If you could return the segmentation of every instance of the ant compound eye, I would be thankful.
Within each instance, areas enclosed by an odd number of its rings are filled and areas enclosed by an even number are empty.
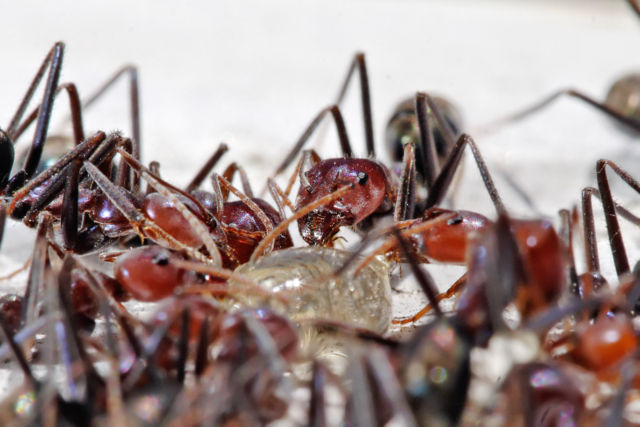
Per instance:
[[[358,172],[357,178],[358,180],[358,184],[363,185],[364,185],[367,183],[369,176],[364,172]]]

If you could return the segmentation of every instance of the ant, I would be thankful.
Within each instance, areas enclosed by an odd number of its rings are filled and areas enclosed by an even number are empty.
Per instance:
[[[13,194],[35,175],[45,169],[63,155],[63,151],[72,146],[64,138],[56,137],[47,138],[51,113],[56,96],[64,89],[68,94],[74,138],[73,142],[77,146],[85,139],[82,118],[82,109],[88,108],[122,76],[127,75],[130,81],[130,99],[131,119],[135,143],[131,149],[135,156],[139,155],[138,145],[140,141],[139,109],[137,75],[137,69],[133,66],[123,67],[92,96],[83,105],[80,101],[77,88],[73,83],[58,84],[62,66],[65,46],[63,42],[57,42],[48,53],[40,67],[9,124],[5,132],[0,129],[0,195],[9,196]],[[35,121],[36,129],[29,151],[23,158],[23,168],[10,177],[15,158],[14,143]],[[23,120],[26,110],[47,70],[49,69],[42,102]],[[3,202],[0,211],[0,230],[3,229],[6,216],[6,208]]]
[[[344,158],[323,160],[313,151],[306,151],[299,162],[283,196],[289,196],[296,174],[300,177],[300,186],[294,211],[328,194],[341,185],[349,185],[353,190],[331,203],[306,215],[298,221],[299,229],[304,240],[313,245],[330,245],[341,225],[356,225],[363,230],[370,229],[373,218],[389,213],[392,207],[395,222],[413,217],[416,167],[416,146],[420,151],[418,172],[429,184],[433,184],[438,162],[435,158],[435,149],[427,113],[427,104],[437,119],[436,129],[446,129],[446,146],[457,153],[452,158],[459,156],[460,146],[455,151],[455,134],[449,127],[432,98],[425,94],[419,94],[416,98],[421,123],[420,130],[422,144],[405,144],[402,149],[404,160],[399,185],[386,167],[370,157],[375,158],[366,66],[363,54],[356,54],[346,78],[336,104],[323,109],[310,124],[276,171],[275,175],[281,173],[293,160],[325,116],[330,113],[336,125]],[[353,153],[338,105],[342,100],[356,68],[360,71],[367,152],[370,158],[351,158]],[[308,163],[312,167],[304,171]]]

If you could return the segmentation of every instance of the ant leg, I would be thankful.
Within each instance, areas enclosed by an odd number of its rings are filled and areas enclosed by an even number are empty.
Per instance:
[[[563,307],[554,306],[528,319],[522,324],[522,329],[534,331],[539,335],[561,321],[568,316],[577,314],[581,312],[592,312],[601,308],[603,304],[607,302],[606,299],[593,297],[579,300],[575,299]]]
[[[301,175],[300,171],[303,167],[303,162],[309,162],[314,165],[321,161],[320,157],[315,150],[312,149],[304,151],[294,171],[290,177],[284,194],[288,197],[290,194],[297,177]],[[306,152],[308,152],[310,157],[308,159],[305,155]]]
[[[342,196],[343,194],[352,189],[352,185],[346,185],[340,187],[334,191],[320,198],[313,202],[306,205],[297,211],[290,217],[285,219],[269,233],[267,234],[255,249],[251,256],[250,262],[255,262],[257,258],[263,254],[267,247],[270,247],[274,239],[287,229],[290,224],[313,210],[330,202]]]
[[[234,291],[236,288],[244,291],[248,294],[255,295],[269,299],[276,299],[284,303],[288,303],[288,298],[283,294],[275,294],[255,282],[249,277],[244,275],[222,267],[217,267],[207,263],[179,260],[174,260],[176,267],[204,274],[210,275],[216,278],[223,279],[227,281],[232,280],[238,283],[234,283]],[[217,291],[220,287],[215,284],[209,285],[204,285],[183,286],[180,290],[182,294],[208,294],[212,289]],[[229,287],[224,285],[224,296],[234,296],[229,290]]]
[[[222,213],[224,208],[224,199],[219,179],[218,180],[217,175],[211,175],[211,184],[216,205],[216,212]]]
[[[7,207],[5,202],[1,200],[0,201],[0,245],[3,239],[3,238],[6,221],[7,213]]]
[[[359,258],[359,254],[374,240],[384,236],[395,229],[401,230],[402,236],[406,238],[414,234],[420,233],[444,221],[448,221],[455,218],[457,214],[454,212],[440,213],[426,219],[422,219],[418,222],[411,220],[403,221],[396,223],[384,230],[374,236],[369,233],[352,252],[351,256],[347,259],[341,267],[334,272],[334,276],[338,276],[341,274]],[[354,275],[358,275],[362,269],[372,261],[376,256],[384,254],[393,250],[397,247],[397,242],[393,239],[389,239],[365,257],[362,260],[354,271]]]
[[[178,343],[177,375],[177,382],[180,384],[184,384],[189,345],[190,310],[186,307],[182,310],[181,319],[181,328]]]
[[[570,292],[576,296],[579,294],[578,283],[578,277],[576,269],[573,245],[573,234],[577,221],[577,209],[574,207],[571,213],[568,209],[561,209],[558,214],[559,214],[561,223],[560,227],[559,234],[565,246],[567,263],[568,263],[568,273],[570,285]]]
[[[436,120],[438,125],[444,133],[445,142],[448,147],[451,147],[455,143],[457,136],[453,130],[449,122],[445,119],[443,114],[441,113],[440,109],[430,95],[424,93],[425,100],[429,107],[430,112],[432,113]]]
[[[123,161],[120,161],[117,166],[116,170],[115,183],[120,186],[135,193],[139,192],[140,183],[136,174],[132,179],[132,173],[131,169],[127,163]],[[136,150],[135,145],[135,141],[130,138],[124,138],[119,146],[133,156]],[[113,168],[113,164],[111,161],[110,163]]]
[[[321,363],[314,359],[312,370],[312,378],[311,380],[309,406],[307,416],[307,421],[309,426],[318,427],[323,427],[327,426],[326,409],[325,389],[327,382],[327,372],[325,367]]]
[[[620,366],[620,375],[622,378],[622,383],[613,398],[610,404],[609,414],[606,418],[605,425],[613,426],[617,425],[621,426],[625,424],[624,412],[627,405],[627,401],[626,394],[632,389],[634,380],[637,374],[637,369],[635,360],[628,360]],[[640,6],[635,4],[634,8],[637,7],[636,11],[640,16]]]
[[[29,206],[28,204],[22,207],[18,206],[12,216],[15,218],[23,217],[23,221],[29,225],[34,225],[37,220],[38,213],[50,203],[61,192],[64,187],[72,166],[72,162],[70,162],[57,175],[53,177],[40,196]],[[113,138],[109,138],[99,145],[92,154],[88,157],[88,161],[98,165],[104,162],[106,154],[113,151],[116,146],[121,140],[117,137]],[[90,151],[85,151],[71,161],[80,160],[85,160]],[[87,172],[81,170],[78,182],[83,180]],[[25,206],[28,210],[24,213]]]
[[[206,317],[203,322],[201,326],[197,344],[196,353],[196,357],[194,369],[195,378],[199,379],[202,374],[203,373],[207,363],[207,357],[209,342],[209,317]]]
[[[62,222],[63,240],[65,248],[69,250],[73,250],[77,247],[78,223],[78,208],[79,176],[81,165],[81,159],[75,159],[70,165],[69,171],[67,175],[62,207]]]
[[[599,273],[600,269],[600,265],[597,244],[597,240],[595,232],[595,226],[592,202],[592,196],[597,190],[591,187],[583,188],[582,195],[583,227],[584,231],[585,257],[586,268],[587,272],[595,273]],[[614,250],[612,254],[614,259],[618,256]]]
[[[0,332],[2,335],[4,343],[8,343],[10,349],[19,365],[24,377],[33,389],[38,389],[39,383],[36,379],[22,350],[16,342],[12,333],[9,329],[7,321],[3,313],[0,311]]]
[[[351,355],[347,369],[347,377],[351,385],[351,390],[347,398],[345,413],[346,425],[363,426],[369,426],[380,425],[375,422],[376,406],[373,401],[373,396],[371,384],[369,383],[365,369],[364,353],[361,348],[352,348]]]
[[[24,211],[21,213],[17,212],[14,214],[20,200],[26,196],[33,190],[46,182],[55,176],[60,174],[71,161],[76,158],[84,159],[88,158],[90,154],[94,152],[98,146],[105,142],[106,136],[103,132],[99,132],[89,138],[61,158],[52,166],[33,179],[27,184],[14,193],[11,201],[7,209],[7,213],[13,217],[22,218],[27,211],[24,209],[17,209]],[[109,141],[112,137],[110,135]]]
[[[563,96],[569,96],[577,99],[595,108],[635,131],[640,133],[640,122],[621,113],[583,93],[574,89],[564,89],[556,92],[529,107],[501,119],[499,119],[487,125],[482,128],[484,132],[492,132],[499,128],[518,122],[530,115],[535,113],[541,110]]]
[[[627,0],[627,2],[639,17],[640,17],[640,3],[637,1],[639,0]]]
[[[409,406],[405,392],[399,382],[398,376],[388,356],[382,349],[375,347],[369,347],[364,355],[365,363],[365,368],[370,382],[373,386],[371,389],[375,397],[376,415],[380,425],[384,425],[388,420],[399,416],[403,420],[402,425],[412,425],[415,421],[413,414]]]
[[[49,52],[29,88],[25,96],[10,123],[7,133],[10,137],[14,133],[25,110],[42,78],[47,67],[49,67],[49,72],[39,113],[34,138],[25,162],[24,168],[13,176],[9,181],[4,190],[7,193],[11,193],[24,184],[24,182],[32,177],[36,170],[42,154],[44,143],[46,139],[51,113],[60,75],[64,52],[64,44],[58,41]]]
[[[86,100],[82,104],[82,109],[87,109],[93,104],[122,76],[127,75],[129,79],[130,90],[129,90],[131,122],[133,139],[137,150],[132,154],[136,159],[140,159],[140,152],[139,148],[141,143],[140,118],[139,112],[140,108],[139,98],[138,77],[137,68],[133,65],[126,65],[119,70],[106,82],[101,86]]]
[[[504,206],[489,172],[477,146],[472,138],[466,134],[462,134],[458,140],[429,192],[425,206],[425,211],[440,204],[450,185],[462,157],[464,146],[469,145],[481,175],[483,181],[495,208],[498,214],[505,212]]]
[[[38,316],[38,296],[46,279],[45,274],[46,267],[49,263],[49,254],[48,250],[49,244],[47,240],[47,234],[51,228],[53,218],[50,214],[45,213],[39,223],[36,234],[36,238],[32,254],[32,261],[24,294],[20,317],[20,326],[24,327],[33,323]]]
[[[141,355],[136,359],[135,363],[131,368],[127,376],[123,381],[122,388],[125,392],[129,391],[135,387],[143,373],[147,373],[153,382],[161,382],[162,377],[156,365],[155,356],[163,341],[166,337],[171,326],[176,319],[179,313],[175,312],[168,316],[163,324],[153,330],[146,343],[141,350]]]
[[[285,218],[285,213],[283,203],[289,208],[291,212],[295,212],[295,207],[284,192],[272,178],[268,178],[267,185],[272,197],[276,204],[278,208],[281,218]]]
[[[75,144],[78,145],[84,138],[81,103],[76,86],[72,83],[59,84],[54,95],[56,97],[63,88],[67,92],[71,114],[71,118]],[[36,119],[40,109],[38,105],[14,132],[12,135],[12,140],[18,140],[19,138],[29,127]]]
[[[15,151],[13,143],[7,134],[7,133],[0,129],[0,193],[4,189],[8,182],[15,158]]]
[[[512,234],[510,220],[505,213],[501,213],[492,230],[482,242],[487,251],[486,262],[484,266],[486,281],[484,286],[485,298],[492,330],[500,330],[506,328],[502,314],[504,309],[516,294],[517,284],[525,282],[521,279],[526,277],[525,270],[515,238]],[[531,292],[537,292],[534,288]]]
[[[102,383],[101,378],[96,372],[93,364],[90,359],[78,333],[80,329],[76,322],[73,312],[71,297],[71,271],[75,261],[72,257],[66,256],[59,274],[58,275],[58,292],[60,301],[60,305],[66,319],[65,326],[68,331],[65,334],[68,340],[75,348],[84,368],[87,379],[87,399],[90,405],[93,400],[92,396],[97,390],[96,383]]]
[[[398,229],[394,229],[393,233],[403,255],[409,262],[410,267],[414,276],[417,280],[422,290],[427,297],[436,314],[439,318],[443,316],[443,313],[438,303],[438,298],[436,294],[436,289],[437,289],[432,277],[418,265],[417,259],[413,251],[410,247],[405,238],[402,237],[401,233]]]
[[[140,238],[144,240],[143,228],[148,227],[152,229],[173,246],[185,251],[192,257],[205,262],[211,261],[217,264],[221,263],[220,253],[208,230],[178,198],[171,190],[175,189],[165,185],[165,182],[151,175],[149,171],[135,159],[123,150],[117,149],[118,153],[128,162],[138,170],[146,181],[163,196],[167,197],[180,213],[201,237],[209,253],[211,260],[206,259],[198,250],[184,245],[152,221],[148,220],[127,198],[121,189],[109,181],[99,169],[89,162],[84,162],[84,167],[94,181],[112,203],[128,220]]]
[[[352,157],[352,151],[351,147],[342,115],[338,106],[334,105],[322,109],[305,130],[294,146],[277,169],[274,174],[276,176],[284,171],[289,164],[294,160],[298,153],[309,139],[318,126],[327,114],[331,114],[335,124],[342,151],[345,157]]]
[[[357,67],[359,74],[361,99],[367,154],[370,158],[375,158],[375,150],[373,126],[371,101],[368,76],[364,52],[355,54],[336,100],[335,104],[339,106],[342,102],[345,96],[349,85]]]
[[[602,159],[596,163],[596,169],[597,181],[605,217],[610,244],[614,257],[614,261],[618,277],[630,271],[629,263],[616,213],[616,204],[613,199],[606,172],[606,166],[609,166],[627,185],[640,194],[640,184],[625,171],[618,167],[613,161]]]
[[[427,94],[418,92],[415,99],[415,108],[420,139],[420,146],[417,151],[417,155],[421,157],[424,170],[420,171],[427,189],[431,188],[439,171],[439,165],[437,159],[437,155],[431,122],[427,117]]]
[[[256,203],[246,196],[231,184],[225,177],[214,174],[214,176],[222,185],[227,192],[231,192],[243,202],[260,220],[263,224],[267,233],[270,233],[273,229],[273,225],[271,221],[260,207]]]
[[[397,222],[413,218],[414,214],[415,202],[416,165],[415,158],[415,148],[413,144],[408,144],[404,146],[403,167],[400,179],[400,186],[398,187],[393,217],[395,222]]]
[[[468,276],[469,274],[465,273],[460,277],[445,291],[437,295],[436,299],[438,303],[443,300],[451,298],[454,296],[459,294],[464,289],[467,284]],[[434,307],[431,303],[427,303],[422,309],[412,316],[407,318],[403,318],[391,321],[394,324],[398,324],[402,325],[410,323],[414,323],[417,321],[430,311]]]
[[[160,163],[157,161],[151,161],[149,164],[148,168],[151,172],[153,174],[159,177],[161,177],[160,172]]]
[[[215,166],[223,155],[228,151],[228,147],[225,143],[221,143],[217,149],[197,173],[185,189],[186,193],[190,193],[194,190],[197,189],[211,171]]]
[[[224,171],[222,175],[229,183],[231,183],[236,172],[240,175],[241,182],[244,194],[249,198],[254,198],[253,192],[246,173],[244,169],[235,162],[232,162]],[[229,192],[225,187],[222,191],[224,201],[227,201]]]
[[[536,205],[532,198],[527,193],[515,180],[507,171],[502,168],[495,165],[493,169],[506,185],[512,189],[515,193],[527,206],[531,212],[535,214],[535,216],[541,217],[545,216],[541,211]]]
[[[310,184],[306,176],[306,172],[320,161],[320,158],[315,151],[311,150],[304,150],[301,157],[300,165],[297,169],[299,179],[301,187],[309,188]]]

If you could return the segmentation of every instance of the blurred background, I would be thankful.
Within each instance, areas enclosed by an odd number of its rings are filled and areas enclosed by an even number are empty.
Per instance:
[[[124,63],[138,65],[141,86],[142,148],[144,161],[160,160],[164,177],[180,185],[186,184],[208,155],[224,140],[232,147],[223,164],[235,159],[244,164],[255,187],[259,188],[317,112],[333,101],[355,51],[367,53],[378,151],[383,152],[384,126],[396,103],[420,89],[443,95],[460,107],[467,129],[475,137],[491,168],[509,175],[531,196],[542,213],[550,215],[579,201],[580,188],[596,183],[592,175],[596,159],[607,156],[632,169],[640,157],[638,137],[623,132],[596,111],[572,99],[563,99],[525,121],[491,134],[475,130],[560,88],[574,87],[603,100],[612,81],[628,72],[640,71],[640,20],[623,0],[579,1],[448,0],[438,1],[381,0],[355,1],[206,1],[183,3],[156,0],[132,2],[15,2],[3,8],[0,42],[2,47],[0,125],[6,125],[48,49],[59,39],[67,44],[61,81],[74,81],[82,94],[88,94]],[[122,83],[85,115],[86,130],[117,130],[130,134],[126,84]],[[458,206],[493,213],[469,157],[457,200]],[[358,92],[353,90],[345,106],[345,120],[356,152],[365,152]],[[328,129],[325,140],[313,142],[324,156],[337,156],[338,150],[333,129]],[[518,213],[527,213],[527,207],[497,178],[508,206]],[[52,130],[65,130],[60,121],[67,115],[66,101],[57,103]],[[5,255],[13,245],[25,245],[14,239],[2,248]]]

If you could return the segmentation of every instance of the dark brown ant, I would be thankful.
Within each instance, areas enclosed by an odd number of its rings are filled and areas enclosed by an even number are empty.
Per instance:
[[[401,163],[405,144],[413,144],[416,148],[416,170],[419,178],[427,185],[432,184],[437,172],[429,169],[429,163],[426,159],[430,154],[423,152],[430,147],[435,147],[435,155],[438,160],[438,164],[443,165],[453,146],[450,142],[460,136],[462,128],[462,118],[456,107],[444,98],[439,96],[432,96],[431,100],[438,108],[434,110],[427,106],[426,110],[419,113],[427,118],[422,120],[428,125],[426,129],[419,126],[415,97],[408,98],[400,102],[394,109],[387,123],[385,135],[386,148],[392,161]],[[440,114],[448,126],[440,127],[439,122],[432,117],[436,113]],[[433,143],[426,142],[433,137]]]
[[[108,240],[108,233],[104,233],[95,223],[119,225],[124,222],[124,218],[113,214],[103,196],[96,195],[95,191],[79,185],[87,174],[85,170],[81,169],[82,161],[87,161],[109,170],[116,167],[111,164],[117,147],[126,147],[129,151],[133,151],[133,142],[116,134],[106,136],[103,132],[99,132],[84,141],[64,156],[50,168],[44,171],[15,192],[7,208],[7,213],[18,220],[24,218],[26,225],[35,226],[37,215],[43,210],[48,210],[61,220],[63,236],[66,248],[84,252],[102,246]],[[129,187],[133,181],[128,178],[129,169],[126,164],[121,164],[116,182]],[[87,224],[78,233],[78,213],[87,213]],[[62,191],[65,196],[59,196]]]
[[[47,138],[50,117],[55,98],[60,91],[65,90],[69,96],[75,146],[85,139],[82,121],[82,109],[88,107],[94,102],[122,75],[130,76],[131,94],[131,117],[135,142],[131,149],[135,156],[139,155],[138,145],[140,138],[137,74],[135,67],[129,66],[122,68],[82,106],[74,83],[58,84],[64,52],[64,44],[58,41],[48,53],[21,102],[6,131],[0,131],[0,150],[2,161],[0,161],[0,194],[10,196],[36,174],[45,169],[63,155],[62,150],[72,147],[65,140],[55,137]],[[9,180],[9,176],[14,162],[14,143],[28,128],[35,121],[36,129],[30,149],[23,162],[24,167]],[[48,67],[49,72],[42,103],[37,107],[22,121],[26,109]],[[3,202],[0,211],[0,229],[3,228],[6,215],[6,209]],[[126,175],[126,168],[121,172],[121,176]]]

